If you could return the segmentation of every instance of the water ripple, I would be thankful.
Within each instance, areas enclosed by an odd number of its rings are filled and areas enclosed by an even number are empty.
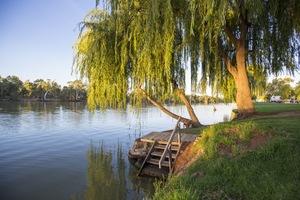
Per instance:
[[[72,194],[76,194],[83,195],[86,185],[87,168],[88,164],[87,156],[87,152],[91,145],[99,146],[104,143],[108,151],[114,151],[120,146],[125,156],[134,140],[142,135],[152,131],[158,131],[172,129],[176,121],[161,113],[158,109],[151,107],[142,109],[140,113],[136,113],[129,109],[121,112],[112,110],[102,111],[96,111],[93,115],[87,110],[85,104],[70,104],[20,103],[0,104],[0,196],[8,200],[12,199],[16,200],[21,199],[70,199]],[[195,108],[196,113],[205,113],[204,118],[198,118],[206,123],[212,123],[222,121],[224,114],[219,115],[211,112],[212,108],[199,106]],[[127,184],[130,184],[135,178],[135,174],[131,172],[131,167],[126,159],[125,171],[127,174]],[[170,107],[173,111],[182,115],[186,115],[185,109],[178,107]],[[133,186],[126,186],[130,197],[135,192],[139,192],[140,189],[135,190]],[[221,110],[221,106],[216,108],[218,113]],[[208,116],[214,117],[209,121],[207,121]],[[230,113],[229,107],[225,112]]]

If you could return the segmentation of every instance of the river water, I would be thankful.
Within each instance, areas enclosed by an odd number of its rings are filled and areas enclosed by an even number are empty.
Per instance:
[[[150,197],[153,192],[153,180],[146,177],[136,178],[137,169],[129,164],[127,153],[133,142],[137,138],[152,131],[159,131],[172,129],[177,122],[154,107],[141,108],[138,112],[130,107],[122,111],[112,110],[89,112],[85,103],[21,102],[0,102],[0,199],[11,200],[21,200],[25,199],[35,200],[94,199],[141,199],[145,197]],[[195,105],[194,108],[202,124],[212,124],[230,120],[233,105],[217,104],[215,113],[212,105]],[[166,106],[172,111],[182,116],[187,116],[184,106]]]

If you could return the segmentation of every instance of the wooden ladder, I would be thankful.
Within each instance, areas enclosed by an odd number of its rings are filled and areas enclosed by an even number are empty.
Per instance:
[[[171,173],[173,172],[176,160],[180,152],[181,146],[181,141],[180,128],[179,124],[181,118],[179,117],[175,127],[168,141],[167,142],[163,141],[157,141],[159,140],[154,141],[148,153],[143,162],[137,175],[138,176],[140,176],[143,170],[146,170],[149,175],[157,175],[168,176],[170,172]],[[176,133],[178,134],[178,138],[176,142],[173,141],[174,138]]]

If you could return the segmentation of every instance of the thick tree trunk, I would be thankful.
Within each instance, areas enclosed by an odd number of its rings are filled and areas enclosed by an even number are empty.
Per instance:
[[[248,30],[248,26],[247,15],[240,15],[240,35],[239,39],[236,37],[228,26],[225,27],[225,32],[233,45],[236,49],[236,66],[233,65],[230,59],[226,53],[224,48],[220,37],[218,41],[218,46],[219,50],[228,70],[234,78],[235,83],[237,88],[236,101],[238,112],[238,118],[242,118],[253,115],[255,113],[255,109],[253,103],[251,99],[251,93],[247,74],[246,65],[246,58],[247,54],[246,45],[246,38]]]
[[[138,89],[147,99],[149,101],[155,106],[161,110],[163,112],[173,118],[177,120],[180,117],[181,117],[181,122],[183,122],[184,123],[186,127],[191,127],[189,126],[196,128],[196,127],[200,127],[201,125],[198,120],[197,122],[190,119],[188,119],[175,114],[167,109],[159,103],[157,102],[148,95],[146,91],[141,88],[141,86],[139,86]]]
[[[245,117],[253,115],[255,113],[255,109],[251,98],[251,93],[249,84],[249,80],[247,75],[246,66],[246,51],[244,45],[241,45],[241,47],[237,48],[236,61],[237,59],[237,75],[234,77],[237,89],[236,100],[239,116],[237,117]]]

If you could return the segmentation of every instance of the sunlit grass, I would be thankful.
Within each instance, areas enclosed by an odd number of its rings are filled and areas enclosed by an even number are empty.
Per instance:
[[[212,126],[206,129],[202,133],[202,137],[194,148],[204,148],[204,152],[192,166],[182,175],[171,178],[164,188],[155,194],[154,199],[255,199],[300,199],[300,195],[299,191],[300,185],[300,132],[300,117],[286,117],[282,118],[275,118],[255,119],[231,123],[225,123]],[[253,149],[245,149],[248,143],[255,135],[269,135],[268,139],[264,144]],[[230,149],[231,153],[220,153],[218,147],[223,146]]]
[[[235,154],[239,152],[243,148],[240,148],[243,143],[249,142],[251,137],[254,133],[263,132],[257,129],[254,123],[247,122],[249,123],[228,123],[218,124],[211,126],[204,130],[201,134],[201,138],[196,145],[197,149],[198,148],[204,149],[204,154],[201,156],[208,158],[213,158],[218,156],[218,154],[223,153],[231,154],[231,153]],[[227,151],[220,151],[220,147],[221,148]]]
[[[300,104],[286,103],[255,103],[254,105],[257,112],[260,113],[277,113],[287,111],[300,111]]]

